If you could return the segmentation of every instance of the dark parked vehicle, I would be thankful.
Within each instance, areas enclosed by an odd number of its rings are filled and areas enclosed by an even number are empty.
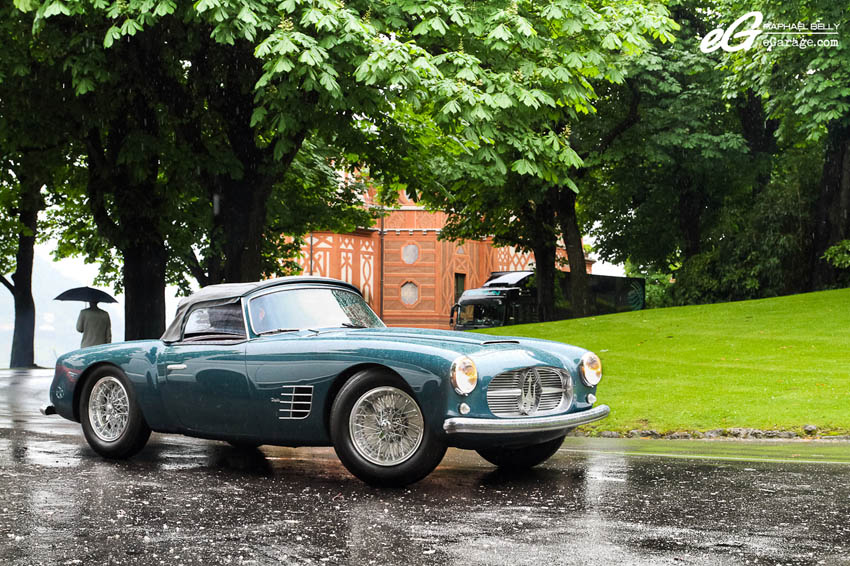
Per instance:
[[[532,271],[515,271],[511,272],[494,272],[481,288],[464,291],[451,311],[450,324],[455,330],[469,330],[538,322],[537,307],[537,294]],[[645,282],[642,278],[590,275],[590,288],[596,315],[643,309],[645,292]],[[561,301],[557,302],[554,315],[554,321],[574,317],[570,305],[569,272],[559,274]]]
[[[172,324],[160,339],[94,346],[60,356],[50,390],[51,404],[42,411],[80,422],[86,439],[95,451],[108,458],[127,458],[143,448],[151,431],[225,440],[236,445],[333,446],[344,465],[361,480],[377,485],[405,485],[423,478],[439,464],[448,446],[474,449],[498,467],[529,468],[553,456],[569,429],[606,417],[610,408],[596,404],[596,387],[602,375],[600,358],[586,350],[557,342],[409,328],[387,328],[364,301],[357,288],[341,281],[311,277],[290,277],[260,282],[209,286],[182,301]]]

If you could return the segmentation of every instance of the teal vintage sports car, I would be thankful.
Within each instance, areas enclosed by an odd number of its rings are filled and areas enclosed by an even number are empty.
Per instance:
[[[599,357],[579,347],[543,340],[512,338],[423,329],[386,327],[366,303],[357,288],[340,280],[312,277],[286,277],[263,282],[211,285],[180,302],[174,321],[160,339],[101,345],[71,352],[58,358],[48,406],[41,411],[81,422],[85,438],[95,451],[108,458],[127,458],[142,449],[152,431],[223,440],[238,446],[333,446],[346,469],[369,484],[400,486],[421,480],[439,464],[448,446],[473,449],[496,466],[519,469],[535,466],[553,455],[570,429],[608,416],[608,405],[594,406],[596,387],[602,376]]]

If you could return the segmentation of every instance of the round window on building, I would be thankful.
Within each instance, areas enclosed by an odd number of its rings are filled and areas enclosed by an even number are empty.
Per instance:
[[[408,305],[412,305],[416,303],[419,298],[419,294],[418,287],[415,283],[411,282],[407,282],[401,286],[401,300],[403,304]]]
[[[419,254],[419,249],[417,245],[413,244],[408,244],[402,248],[402,258],[404,262],[408,264],[412,264],[418,260]]]

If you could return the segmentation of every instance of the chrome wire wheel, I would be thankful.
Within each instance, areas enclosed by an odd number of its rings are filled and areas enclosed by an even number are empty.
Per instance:
[[[350,436],[355,449],[361,457],[374,464],[381,466],[393,466],[403,463],[414,455],[422,442],[424,431],[424,420],[418,405],[412,397],[400,389],[390,386],[384,386],[369,390],[356,401],[350,413],[349,420]]]
[[[98,380],[92,388],[88,405],[88,416],[92,430],[98,438],[106,442],[112,442],[120,438],[127,429],[129,421],[129,396],[123,384],[115,376],[104,376]]]

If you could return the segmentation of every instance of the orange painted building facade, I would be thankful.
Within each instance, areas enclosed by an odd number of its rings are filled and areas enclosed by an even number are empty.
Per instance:
[[[407,326],[449,329],[450,310],[463,290],[480,287],[494,271],[514,271],[532,269],[534,258],[532,253],[521,253],[510,247],[495,247],[490,238],[465,242],[461,244],[437,239],[447,219],[444,213],[430,212],[401,195],[398,208],[391,209],[372,227],[359,229],[351,233],[314,232],[308,235],[298,262],[304,273],[340,279],[356,285],[375,312],[390,326]],[[366,206],[375,206],[370,194],[366,200]],[[559,255],[565,257],[564,251],[559,248]],[[588,273],[593,262],[588,260]]]

